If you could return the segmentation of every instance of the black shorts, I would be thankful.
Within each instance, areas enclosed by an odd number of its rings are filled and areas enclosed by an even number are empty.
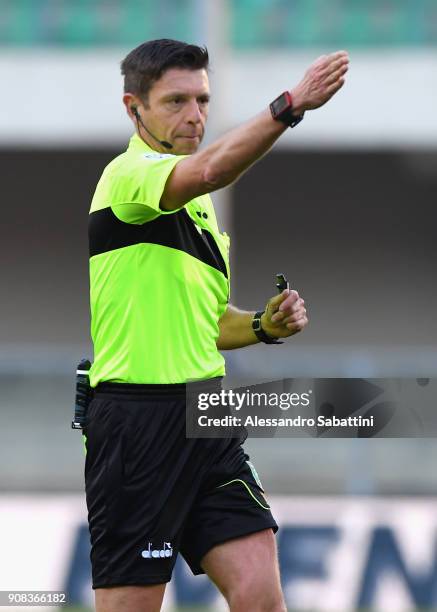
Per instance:
[[[182,554],[194,574],[202,574],[201,559],[213,546],[231,539],[269,528],[276,532],[277,528],[259,481],[239,438],[217,439],[187,439],[185,433],[185,385],[134,385],[106,383],[98,386],[89,408],[88,419],[84,432],[86,439],[85,483],[91,541],[91,561],[94,588],[122,585],[147,585],[164,583],[170,580],[178,551]]]

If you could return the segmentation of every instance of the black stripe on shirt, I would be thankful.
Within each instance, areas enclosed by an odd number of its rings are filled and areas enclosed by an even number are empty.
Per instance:
[[[90,213],[89,218],[89,251],[90,257],[121,248],[137,244],[146,243],[156,244],[176,249],[184,252],[220,271],[227,278],[227,268],[218,246],[211,232],[203,228],[201,232],[183,207],[179,212],[166,215],[161,215],[155,219],[140,225],[126,223],[118,219],[110,207]]]

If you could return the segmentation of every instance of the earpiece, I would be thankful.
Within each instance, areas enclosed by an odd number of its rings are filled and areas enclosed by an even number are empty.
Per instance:
[[[146,126],[140,116],[136,106],[131,106],[130,109],[133,114],[134,115],[137,122],[138,128],[139,130],[139,122],[145,130],[154,140],[167,149],[172,149],[173,145],[170,143],[166,141],[162,141],[157,138]]]

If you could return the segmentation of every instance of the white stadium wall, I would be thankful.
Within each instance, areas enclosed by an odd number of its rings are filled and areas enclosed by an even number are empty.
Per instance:
[[[3,50],[0,59],[0,70],[8,92],[0,98],[0,141],[3,146],[97,146],[124,143],[130,132],[130,126],[121,104],[122,83],[118,65],[128,49],[105,51],[45,51],[37,48],[31,52]],[[308,117],[305,124],[281,139],[279,146],[376,148],[381,147],[437,147],[437,121],[436,104],[437,54],[435,50],[415,50],[351,52],[351,67],[346,86],[332,103]],[[333,49],[315,49],[311,51],[290,51],[286,54],[268,51],[230,56],[226,67],[220,64],[220,92],[216,96],[224,108],[214,110],[214,90],[211,111],[219,114],[223,129],[240,123],[261,109],[280,92],[296,84],[309,64],[319,55]],[[212,57],[212,66],[224,60],[219,57]]]
[[[321,612],[352,612],[359,609],[401,612],[433,608],[437,603],[437,501],[433,498],[396,498],[272,497],[270,503],[279,523],[278,542],[283,586],[289,610]],[[0,538],[4,563],[0,577],[0,590],[51,590],[66,591],[68,603],[85,605],[93,602],[90,582],[89,543],[84,495],[51,496],[4,496],[0,498]],[[170,611],[175,606],[206,606],[213,612],[226,609],[216,589],[203,577],[193,577],[184,562],[179,559],[166,595],[164,610]]]

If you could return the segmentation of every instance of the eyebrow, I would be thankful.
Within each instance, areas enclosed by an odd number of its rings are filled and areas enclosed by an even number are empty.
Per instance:
[[[180,97],[184,98],[189,97],[191,96],[185,92],[177,91],[172,91],[174,92],[170,92],[163,95],[163,99],[168,99],[176,97]],[[204,93],[199,93],[196,97],[196,98],[203,97],[210,99],[210,93],[208,92],[202,92]]]

